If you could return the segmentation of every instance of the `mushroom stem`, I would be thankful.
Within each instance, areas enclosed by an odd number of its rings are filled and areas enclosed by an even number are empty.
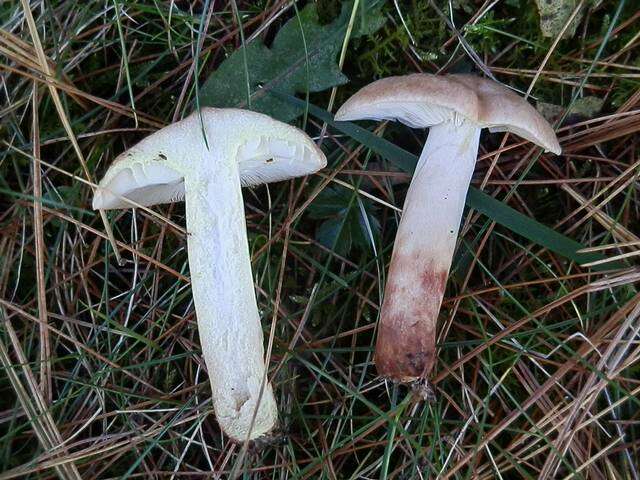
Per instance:
[[[185,176],[187,241],[192,288],[202,349],[209,375],[215,412],[222,429],[237,442],[258,437],[272,430],[277,418],[277,409],[271,385],[266,383],[258,406],[261,385],[265,371],[263,337],[254,289],[244,214],[244,209],[237,162],[208,158],[202,164],[207,165],[206,172],[195,171]],[[251,424],[257,406],[255,421]]]
[[[424,378],[431,372],[435,359],[436,324],[455,247],[466,196],[476,161],[480,130],[476,124],[463,120],[445,122],[431,127],[405,200],[404,207],[396,238],[381,312],[375,358],[378,373],[395,381],[408,382]]]

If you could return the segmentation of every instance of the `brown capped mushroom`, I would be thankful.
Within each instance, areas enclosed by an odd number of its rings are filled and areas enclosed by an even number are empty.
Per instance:
[[[345,102],[334,117],[342,121],[363,119],[396,120],[415,128],[431,127],[407,194],[394,246],[381,312],[375,355],[376,366],[380,375],[401,382],[410,382],[428,377],[435,362],[436,322],[444,293],[468,189],[476,161],[480,130],[487,127],[491,132],[507,131],[516,134],[556,154],[561,150],[554,132],[544,118],[526,101],[510,90],[493,81],[470,75],[446,75],[413,74],[405,76],[384,78],[364,87]]]

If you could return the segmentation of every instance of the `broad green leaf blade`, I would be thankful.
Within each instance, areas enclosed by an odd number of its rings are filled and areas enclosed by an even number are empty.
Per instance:
[[[299,18],[293,17],[280,29],[271,47],[267,48],[259,38],[245,46],[244,54],[241,48],[231,54],[206,81],[200,91],[200,106],[247,108],[247,80],[251,91],[250,109],[264,113],[287,123],[300,115],[301,111],[290,103],[267,93],[272,89],[291,94],[321,91],[347,82],[347,78],[340,70],[337,61],[351,13],[352,2],[344,2],[340,16],[328,25],[320,25],[316,4],[312,2],[299,12]],[[351,38],[369,34],[380,28],[384,20],[380,13],[381,2],[376,2],[378,6],[372,6],[373,2],[361,2]],[[249,78],[245,73],[245,54]]]
[[[535,243],[580,264],[588,263],[606,258],[602,254],[594,253],[578,253],[584,246],[578,242],[548,227],[501,202],[474,187],[470,187],[466,201],[468,206],[480,212],[499,224]],[[369,131],[349,122],[336,122],[330,113],[314,105],[309,104],[297,98],[278,92],[272,92],[276,95],[300,109],[308,108],[309,113],[359,142],[383,157],[404,171],[413,174],[418,158],[409,152],[373,134]],[[624,263],[617,261],[591,267],[599,271],[618,268],[626,268]]]
[[[352,247],[357,247],[365,251],[369,248],[370,243],[366,223],[368,222],[373,237],[378,238],[380,226],[374,213],[375,207],[368,199],[361,199],[360,202],[356,201],[352,190],[335,185],[329,186],[322,190],[308,209],[309,218],[320,220],[324,220],[316,232],[316,239],[323,245],[341,255],[345,255],[349,253]],[[362,216],[366,216],[366,221]]]

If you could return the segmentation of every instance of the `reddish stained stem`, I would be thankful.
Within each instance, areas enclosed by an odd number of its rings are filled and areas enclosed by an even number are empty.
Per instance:
[[[432,369],[435,359],[435,351],[436,321],[443,296],[448,272],[431,264],[421,270],[415,267],[421,262],[413,256],[402,255],[394,258],[390,271],[390,279],[387,285],[381,316],[383,320],[380,324],[376,348],[376,366],[381,375],[400,382],[408,382],[427,376]],[[415,295],[407,294],[411,290],[416,291]],[[409,295],[413,297],[405,301]]]
[[[432,127],[408,192],[395,243],[381,312],[375,358],[378,374],[394,381],[409,382],[428,377],[436,360],[435,344],[437,319],[455,246],[467,192],[475,164],[480,130],[476,126],[463,122],[448,122]]]

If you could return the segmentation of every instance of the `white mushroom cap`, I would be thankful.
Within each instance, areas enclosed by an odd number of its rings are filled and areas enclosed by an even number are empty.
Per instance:
[[[326,166],[326,157],[307,135],[299,129],[275,120],[268,116],[245,110],[204,108],[200,115],[194,113],[182,121],[169,125],[149,136],[116,158],[99,184],[93,199],[93,209],[109,209],[128,208],[132,206],[125,198],[145,206],[178,201],[185,197],[183,177],[198,164],[195,155],[202,151],[205,131],[209,149],[223,149],[224,153],[238,161],[239,180],[244,187],[293,178],[310,174]]]
[[[343,121],[363,119],[382,120],[395,120],[415,128],[424,128],[448,121],[458,122],[465,121],[477,124],[479,128],[489,128],[491,132],[506,131],[520,136],[558,155],[561,149],[553,130],[544,118],[527,102],[512,91],[497,83],[474,75],[435,75],[418,73],[404,76],[383,78],[364,87],[346,101],[334,116],[336,120]]]

